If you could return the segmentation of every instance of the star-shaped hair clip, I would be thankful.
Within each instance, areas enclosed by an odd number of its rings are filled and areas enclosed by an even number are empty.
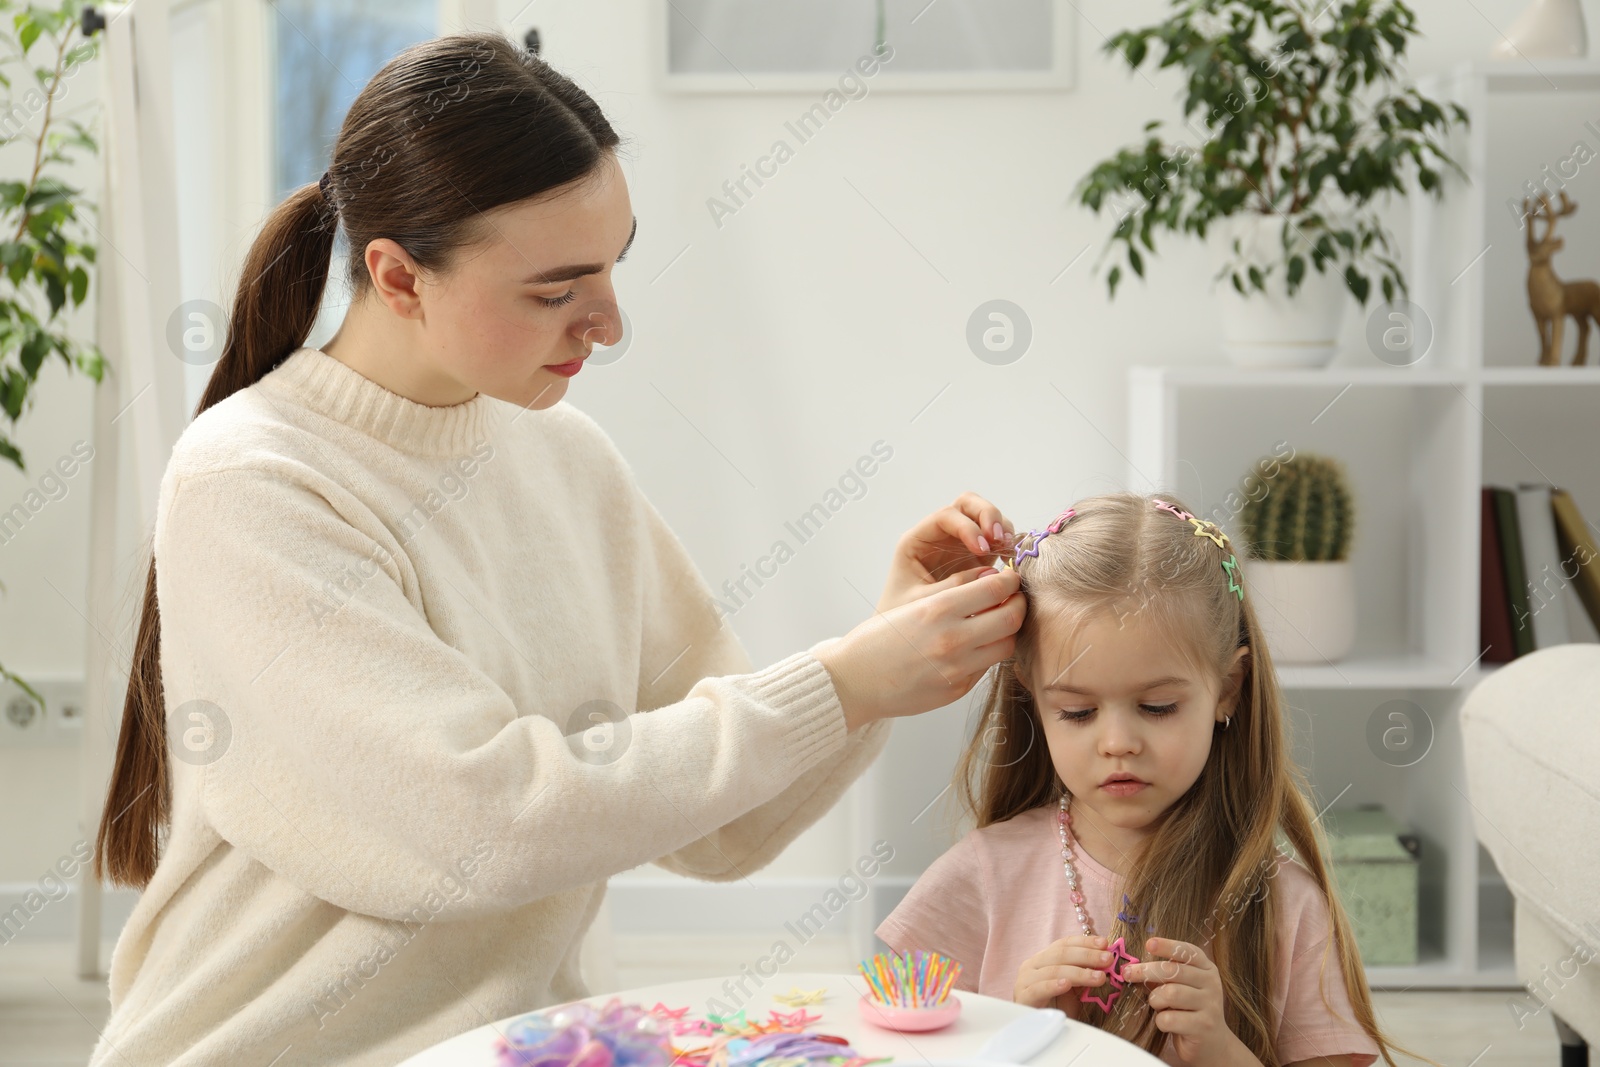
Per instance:
[[[1229,576],[1229,591],[1237,594],[1238,600],[1242,601],[1244,597],[1244,591],[1237,581],[1237,573],[1238,563],[1235,555],[1230,554],[1230,558],[1221,564]]]
[[[1179,518],[1189,522],[1194,526],[1194,535],[1210,537],[1219,548],[1226,548],[1226,535],[1217,524],[1209,520],[1199,518],[1173,504],[1158,499],[1153,502],[1157,508],[1168,510]]]
[[[792,986],[788,993],[780,994],[772,994],[772,999],[792,1008],[800,1007],[821,1002],[827,992],[826,987],[821,988],[810,991],[802,991],[797,987]]]
[[[737,1013],[727,1014],[707,1013],[707,1020],[712,1024],[723,1028],[732,1033],[736,1033],[744,1029],[748,1026],[745,1009],[740,1009]]]
[[[819,1014],[809,1014],[803,1007],[792,1013],[783,1013],[774,1009],[770,1013],[771,1021],[782,1027],[802,1028],[810,1023],[818,1021],[823,1017]]]
[[[721,1027],[704,1019],[694,1018],[677,1019],[673,1024],[673,1032],[675,1036],[712,1036],[721,1032]]]
[[[1103,992],[1096,987],[1086,987],[1080,999],[1081,1003],[1095,1003],[1108,1013],[1117,999],[1122,993],[1127,980],[1123,976],[1123,969],[1126,964],[1139,962],[1138,958],[1131,955],[1126,950],[1124,937],[1119,936],[1109,947],[1114,958],[1106,972],[1107,980],[1111,987]]]
[[[1236,556],[1232,554],[1227,534],[1215,523],[1209,520],[1199,518],[1168,502],[1157,499],[1153,501],[1157,508],[1170,511],[1176,516],[1190,523],[1194,528],[1194,535],[1206,537],[1212,540],[1219,548],[1230,552],[1229,558],[1221,563],[1229,579],[1229,592],[1235,593],[1241,602],[1244,598],[1244,590],[1237,580],[1237,572],[1239,565]]]
[[[1117,913],[1116,918],[1126,923],[1131,927],[1137,927],[1141,917],[1131,912],[1131,900],[1125,892],[1122,896],[1123,909]],[[1147,933],[1153,933],[1154,929],[1152,924],[1145,927]]]
[[[659,1001],[650,1009],[649,1014],[668,1021],[682,1020],[690,1008],[687,1006],[675,1009],[669,1008]]]
[[[1188,519],[1195,528],[1194,535],[1208,537],[1220,548],[1226,548],[1227,536],[1216,523],[1206,520],[1192,517]]]
[[[751,1021],[742,1030],[738,1031],[739,1037],[747,1041],[770,1033],[789,1032],[795,1032],[792,1028],[786,1027],[775,1020],[770,1019],[765,1021]]]
[[[1017,539],[1017,546],[1013,560],[1007,562],[1014,569],[1020,569],[1020,564],[1024,558],[1039,556],[1039,543],[1047,536],[1058,533],[1070,519],[1076,515],[1075,509],[1069,507],[1048,524],[1044,530],[1031,530]],[[1028,539],[1028,547],[1022,547],[1023,538]]]

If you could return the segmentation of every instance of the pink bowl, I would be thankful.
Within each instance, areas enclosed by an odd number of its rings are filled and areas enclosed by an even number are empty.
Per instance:
[[[858,1002],[859,1012],[864,1020],[881,1028],[899,1031],[929,1031],[939,1029],[953,1023],[960,1014],[961,1002],[953,991],[942,1006],[926,1008],[908,1008],[881,1004],[869,995],[863,995]]]

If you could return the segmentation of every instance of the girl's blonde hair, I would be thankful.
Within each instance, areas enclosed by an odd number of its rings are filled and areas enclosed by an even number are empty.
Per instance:
[[[1243,677],[1228,729],[1216,731],[1203,772],[1133,858],[1122,888],[1138,915],[1133,927],[1119,917],[1105,936],[1142,946],[1147,925],[1162,936],[1205,945],[1223,978],[1226,1024],[1262,1063],[1277,1063],[1270,996],[1279,961],[1274,959],[1275,897],[1266,888],[1278,861],[1277,835],[1283,833],[1327,901],[1333,931],[1328,948],[1336,954],[1356,1021],[1378,1044],[1390,1066],[1392,1044],[1378,1030],[1365,975],[1345,912],[1337,900],[1304,777],[1289,757],[1280,692],[1241,565],[1229,572],[1220,563],[1239,554],[1198,533],[1195,525],[1155,505],[1158,500],[1189,510],[1173,497],[1119,492],[1084,499],[1061,531],[1039,540],[1037,557],[1025,557],[1019,569],[1029,608],[1012,657],[996,666],[981,720],[957,765],[956,790],[978,829],[1059,800],[1063,790],[1043,739],[1041,718],[1026,683],[1041,661],[1041,624],[1047,619],[1064,624],[1068,641],[1093,617],[1157,626],[1192,669],[1226,684],[1236,649],[1247,645]],[[1159,1055],[1167,1036],[1156,1028],[1143,985],[1130,983],[1109,1014],[1091,1012],[1098,1024]],[[1242,600],[1230,586],[1235,582],[1247,589]]]

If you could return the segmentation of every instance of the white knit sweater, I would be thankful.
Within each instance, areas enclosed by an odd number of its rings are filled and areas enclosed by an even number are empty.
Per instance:
[[[111,1016],[92,1065],[391,1064],[450,1035],[502,1017],[590,995],[578,971],[578,948],[612,875],[648,862],[697,879],[729,881],[761,869],[832,806],[886,744],[888,720],[848,732],[830,675],[809,649],[756,672],[680,542],[638,488],[623,457],[595,421],[565,402],[534,412],[482,395],[454,407],[427,407],[392,393],[317,349],[300,348],[261,381],[203,412],[183,433],[162,481],[154,537],[173,786],[173,823],[159,866],[115,946],[110,973]]]

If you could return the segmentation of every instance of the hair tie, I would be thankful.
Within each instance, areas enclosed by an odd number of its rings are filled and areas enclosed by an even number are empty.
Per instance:
[[[331,177],[331,170],[325,170],[318,183],[321,194],[325,202],[337,212],[337,206],[334,202],[330,193]]]
[[[1244,591],[1237,581],[1238,562],[1231,549],[1228,537],[1217,524],[1208,520],[1198,518],[1170,503],[1158,499],[1153,501],[1155,507],[1170,511],[1179,518],[1188,521],[1194,528],[1194,535],[1210,538],[1216,545],[1229,553],[1228,559],[1222,561],[1222,565],[1229,578],[1229,591],[1236,593],[1241,603],[1244,598]]]

